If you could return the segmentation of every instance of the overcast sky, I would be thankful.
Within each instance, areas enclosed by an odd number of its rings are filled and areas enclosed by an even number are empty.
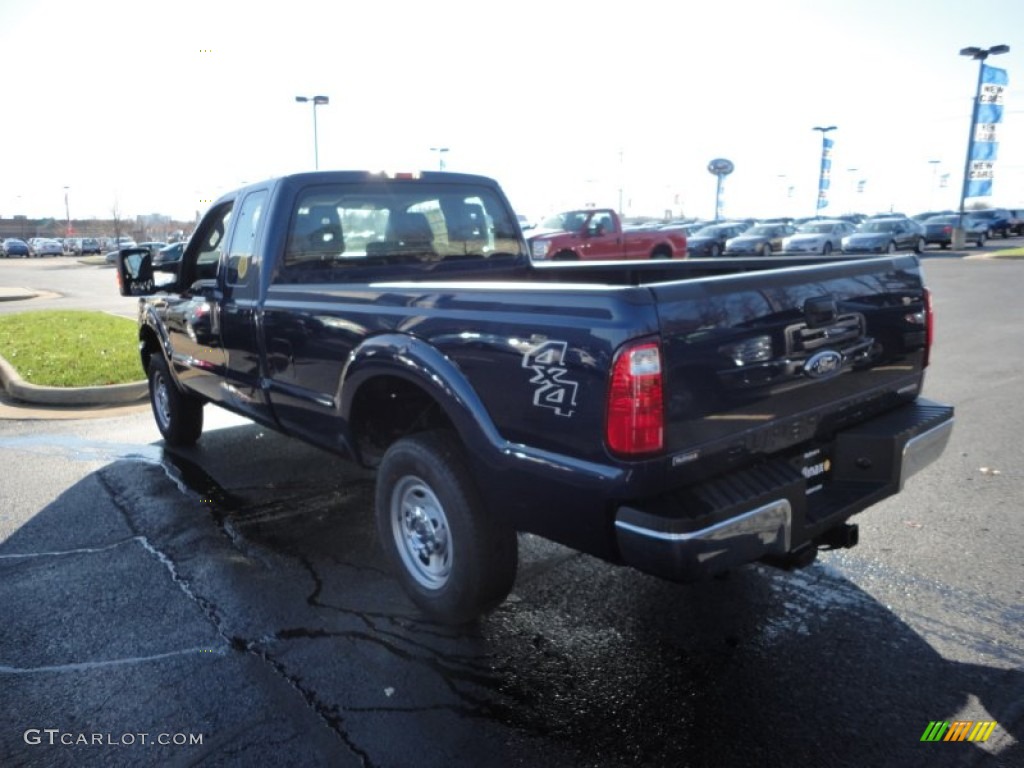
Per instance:
[[[228,1],[0,0],[0,59],[4,76],[0,150],[0,215],[64,216],[65,186],[72,218],[161,213],[189,219],[222,192],[246,182],[314,167],[312,106],[295,103],[295,95],[328,95],[331,104],[317,108],[320,169],[435,169],[443,146],[448,170],[487,174],[500,181],[516,208],[530,216],[588,203],[617,207],[620,193],[630,214],[714,216],[715,179],[705,170],[710,159],[724,156],[736,165],[723,190],[727,215],[814,214],[821,136],[812,127],[836,125],[830,212],[919,209],[957,205],[979,64],[957,54],[962,47],[1010,44],[1011,53],[988,59],[1010,73],[992,204],[1024,207],[1024,4],[1021,0],[729,0],[707,3],[636,0],[618,3],[519,0],[505,4],[472,0],[251,3]]]

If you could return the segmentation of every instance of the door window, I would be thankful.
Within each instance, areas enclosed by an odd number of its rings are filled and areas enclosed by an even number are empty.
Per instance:
[[[251,282],[252,266],[255,253],[255,247],[262,219],[262,213],[267,196],[267,190],[258,190],[247,195],[239,209],[226,261],[227,272],[226,283],[233,286],[246,285]]]

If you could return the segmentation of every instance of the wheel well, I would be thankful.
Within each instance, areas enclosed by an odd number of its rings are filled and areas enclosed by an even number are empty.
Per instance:
[[[402,378],[389,376],[378,376],[362,384],[354,397],[351,407],[351,432],[364,464],[368,466],[377,466],[389,446],[397,440],[410,434],[433,429],[453,429],[453,424],[437,401],[418,385]]]
[[[660,244],[652,249],[650,256],[653,259],[672,259],[672,249],[666,244]]]
[[[143,326],[140,332],[140,353],[143,370],[148,373],[149,365],[151,359],[154,354],[161,354],[159,341],[154,331],[149,326]]]
[[[579,260],[578,254],[572,250],[564,249],[554,254],[552,260],[561,261]]]

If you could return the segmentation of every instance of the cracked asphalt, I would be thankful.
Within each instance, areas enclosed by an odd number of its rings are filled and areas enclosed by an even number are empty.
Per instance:
[[[478,626],[455,630],[424,621],[388,574],[379,552],[371,514],[372,476],[326,454],[215,409],[208,409],[208,431],[194,450],[167,452],[145,408],[65,422],[0,419],[0,765],[35,766],[570,766],[837,765],[1019,766],[1024,763],[1024,569],[1020,552],[1024,474],[1020,470],[1018,384],[1024,377],[1024,347],[1012,321],[1024,264],[926,262],[939,313],[939,337],[926,394],[958,404],[958,425],[944,458],[910,482],[905,493],[860,516],[861,544],[853,550],[824,554],[807,570],[787,574],[755,566],[703,584],[679,586],[603,563],[534,537],[521,536],[521,571],[511,598]],[[997,720],[993,736],[984,744],[921,744],[920,738],[930,720]],[[986,328],[997,357],[976,344],[978,323]]]

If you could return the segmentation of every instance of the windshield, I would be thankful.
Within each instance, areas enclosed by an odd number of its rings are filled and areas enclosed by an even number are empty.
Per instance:
[[[778,231],[777,227],[771,226],[754,226],[742,234],[745,236],[766,236],[770,237],[775,235]]]
[[[707,226],[700,229],[695,233],[694,237],[716,237],[730,229],[724,226]]]
[[[817,222],[803,225],[798,229],[798,232],[804,234],[827,234],[832,232],[835,226],[834,224]]]
[[[577,210],[559,213],[552,215],[542,220],[539,227],[543,229],[552,229],[573,232],[577,232],[583,227],[585,219],[590,212],[586,210]]]
[[[863,233],[886,233],[891,232],[895,229],[897,222],[889,220],[876,220],[866,222],[861,225],[857,231]]]

